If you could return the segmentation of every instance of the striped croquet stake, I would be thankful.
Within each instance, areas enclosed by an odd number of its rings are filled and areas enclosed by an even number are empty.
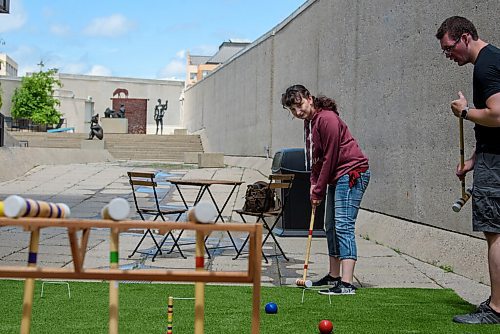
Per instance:
[[[307,277],[308,264],[309,260],[311,247],[313,230],[314,226],[315,212],[316,208],[314,205],[312,208],[310,220],[310,224],[309,228],[307,245],[306,252],[306,256],[303,269],[303,273],[302,280],[298,279],[296,281],[296,285],[308,287],[312,286],[312,282],[306,279]]]
[[[3,201],[0,201],[0,217],[3,217],[4,215],[4,205]]]
[[[168,320],[167,327],[167,334],[172,334],[173,332],[173,299],[175,299],[171,296],[168,297],[168,301],[167,320]]]
[[[11,218],[28,217],[51,218],[67,218],[70,214],[70,209],[66,204],[60,203],[54,203],[29,199],[24,198],[16,195],[10,195],[4,202],[4,215]]]

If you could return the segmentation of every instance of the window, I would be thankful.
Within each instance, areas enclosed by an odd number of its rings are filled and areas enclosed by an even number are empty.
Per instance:
[[[195,72],[191,72],[190,75],[190,80],[196,80],[197,78],[197,73]]]
[[[204,78],[211,72],[208,70],[203,70],[202,73],[202,77]]]
[[[0,13],[9,13],[10,1],[11,0],[0,0]]]

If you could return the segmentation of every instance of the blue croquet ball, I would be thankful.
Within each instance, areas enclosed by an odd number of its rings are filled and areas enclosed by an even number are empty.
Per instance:
[[[268,314],[276,314],[278,310],[278,308],[277,304],[273,302],[270,302],[265,305],[265,312]]]

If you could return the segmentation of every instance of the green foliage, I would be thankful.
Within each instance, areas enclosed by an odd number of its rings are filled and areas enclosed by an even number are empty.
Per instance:
[[[22,78],[21,86],[16,89],[12,98],[12,115],[14,119],[23,118],[29,119],[36,124],[57,124],[62,114],[55,109],[61,103],[53,96],[55,87],[62,87],[61,82],[54,77],[58,69],[51,69],[45,72],[41,71],[30,76],[26,76]]]
[[[442,265],[438,267],[440,268],[446,272],[449,273],[453,273],[453,267],[450,265]]]

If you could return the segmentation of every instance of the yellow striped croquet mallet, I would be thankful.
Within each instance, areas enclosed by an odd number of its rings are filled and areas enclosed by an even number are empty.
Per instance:
[[[28,217],[51,218],[68,218],[70,214],[70,209],[66,204],[58,203],[59,204],[28,199],[15,195],[11,195],[4,200],[3,207],[4,215],[10,218]],[[32,310],[35,279],[31,278],[26,278],[24,288],[22,315],[20,334],[30,334],[31,316]],[[31,230],[28,260],[28,267],[36,267],[39,244],[40,230],[38,227]]]
[[[109,334],[118,334],[119,310],[119,282],[115,280],[109,281]],[[122,198],[115,198],[108,203],[101,211],[101,217],[104,219],[111,219],[116,221],[125,219],[128,215],[130,211],[129,202]],[[117,228],[112,228],[110,232],[110,269],[119,269],[119,232]]]
[[[312,282],[309,280],[307,280],[308,263],[309,261],[311,247],[313,230],[314,228],[315,213],[316,207],[312,206],[308,236],[305,261],[304,263],[302,279],[298,278],[295,282],[297,286],[308,288],[312,287]]]
[[[209,202],[203,201],[198,203],[195,207],[188,211],[188,221],[196,223],[214,223],[217,213],[215,206]],[[204,292],[205,282],[195,282],[195,313],[194,334],[204,334]],[[204,239],[205,235],[203,231],[198,231],[197,229],[196,234],[195,259],[195,271],[204,271],[204,252],[205,254],[204,245]]]
[[[472,190],[470,188],[466,189],[465,182],[465,174],[461,181],[461,188],[462,196],[458,199],[455,202],[452,206],[453,212],[459,212],[465,204],[470,198],[472,194]],[[463,122],[463,118],[459,116],[460,148],[460,165],[463,170],[465,161],[464,156],[464,137]]]

